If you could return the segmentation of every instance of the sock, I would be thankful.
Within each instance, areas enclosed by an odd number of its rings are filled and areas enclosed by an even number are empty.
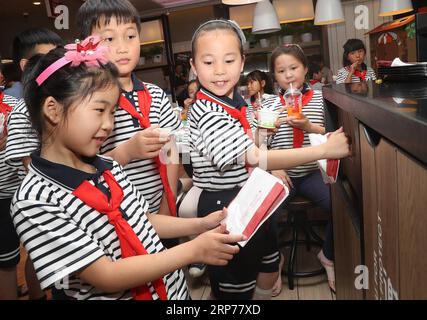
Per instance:
[[[262,289],[256,285],[253,297],[253,300],[271,300],[271,296],[272,294],[273,288],[267,289]]]

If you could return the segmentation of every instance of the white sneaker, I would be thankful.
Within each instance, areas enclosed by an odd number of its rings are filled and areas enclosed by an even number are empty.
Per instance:
[[[188,269],[190,276],[192,276],[194,278],[200,277],[205,272],[206,266],[205,264],[190,264],[189,267],[189,271]]]

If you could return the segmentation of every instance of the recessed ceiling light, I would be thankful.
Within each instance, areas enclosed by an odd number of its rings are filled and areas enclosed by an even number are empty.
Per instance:
[[[41,5],[41,2],[33,2],[34,5]]]

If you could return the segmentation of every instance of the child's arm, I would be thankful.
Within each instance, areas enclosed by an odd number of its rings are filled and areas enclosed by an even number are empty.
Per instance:
[[[325,134],[325,128],[317,124],[312,123],[302,112],[300,118],[296,118],[295,116],[291,116],[286,118],[286,122],[293,127],[295,127],[303,130],[309,133]]]
[[[175,198],[176,200],[177,192],[178,181],[179,161],[179,153],[175,142],[170,143],[170,148],[168,152],[168,157],[170,160],[166,167],[167,167],[167,171],[168,181]],[[167,200],[166,194],[164,191],[163,195],[158,214],[165,215],[169,215],[170,217],[170,212]]]
[[[147,214],[149,220],[155,229],[160,238],[164,239],[171,238],[201,234],[202,233],[217,227],[226,216],[227,212],[226,209],[220,211],[216,211],[203,218],[180,218],[156,214]]]
[[[325,144],[309,147],[292,149],[272,150],[262,150],[254,145],[250,147],[244,155],[246,164],[253,166],[258,166],[266,170],[274,170],[291,168],[303,164],[322,159],[337,159],[350,155],[349,145],[342,128],[341,128],[331,134],[331,135]]]
[[[107,293],[121,291],[133,288],[162,277],[167,274],[183,267],[189,264],[197,262],[215,265],[226,265],[228,262],[239,250],[238,245],[231,245],[228,243],[235,243],[246,239],[241,235],[236,235],[224,234],[225,230],[225,226],[221,226],[211,231],[205,233],[192,240],[156,254],[145,255],[126,258],[113,262],[103,256],[82,270],[78,275],[82,280]]]
[[[20,168],[23,164],[28,171],[28,165],[30,161],[30,154],[39,148],[39,139],[37,133],[33,128],[24,102],[21,99],[15,109],[9,114],[7,126],[8,128],[8,137],[6,145],[5,160],[6,164],[15,168]]]
[[[124,166],[134,160],[139,159],[146,159],[153,158],[159,155],[160,150],[166,142],[170,140],[167,135],[158,130],[158,126],[152,126],[141,131],[132,136],[129,140],[119,145],[114,149],[104,154],[105,155],[111,157],[121,165]]]

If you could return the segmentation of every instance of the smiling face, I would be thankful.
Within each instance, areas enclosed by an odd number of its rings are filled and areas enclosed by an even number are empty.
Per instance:
[[[138,30],[136,24],[131,22],[125,23],[118,23],[116,18],[112,17],[107,25],[104,18],[99,19],[99,24],[92,29],[92,35],[100,35],[103,40],[103,44],[109,47],[108,59],[115,64],[119,71],[120,77],[130,77],[131,72],[135,69],[139,61],[140,51],[140,43]]]
[[[117,103],[119,95],[119,87],[111,85],[103,89],[96,91],[88,98],[78,102],[71,106],[66,119],[55,133],[57,138],[65,148],[71,151],[75,154],[86,157],[93,157],[98,153],[101,146],[113,129],[114,121],[114,113]]]
[[[294,89],[299,89],[303,86],[308,69],[302,64],[302,62],[290,54],[282,54],[275,59],[274,76],[280,87],[286,90],[290,88],[291,82]]]
[[[234,88],[238,82],[244,65],[244,60],[240,52],[240,41],[237,35],[232,30],[222,29],[217,29],[209,31],[204,31],[198,37],[195,45],[197,49],[191,63],[193,70],[196,74],[201,85],[213,93],[218,96],[226,96],[233,99]]]

